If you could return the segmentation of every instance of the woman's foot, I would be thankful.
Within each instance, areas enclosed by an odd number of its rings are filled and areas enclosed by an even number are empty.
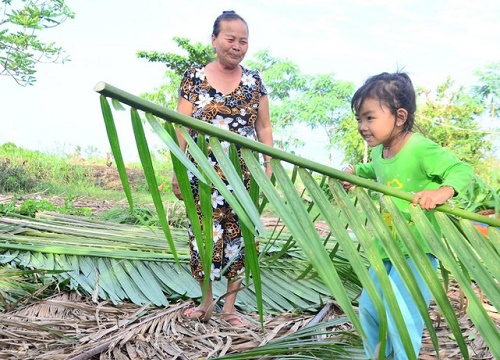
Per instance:
[[[250,325],[250,323],[241,317],[234,313],[223,313],[222,315],[222,319],[226,322],[232,326],[237,327],[242,327]]]

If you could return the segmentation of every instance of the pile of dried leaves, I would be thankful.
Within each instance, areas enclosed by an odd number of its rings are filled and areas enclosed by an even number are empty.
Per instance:
[[[65,293],[30,305],[21,310],[0,315],[0,359],[27,359],[48,360],[69,359],[73,360],[98,359],[206,359],[243,351],[269,342],[297,331],[313,321],[319,321],[312,315],[285,314],[276,317],[268,316],[264,322],[264,330],[260,327],[256,316],[242,314],[252,325],[244,327],[233,327],[215,314],[209,322],[205,323],[185,319],[182,314],[186,306],[192,306],[192,302],[184,302],[165,308],[146,306],[141,307],[129,303],[116,305],[106,302],[95,304],[91,300],[74,293]],[[441,359],[461,359],[460,353],[444,322],[439,322],[439,316],[433,304],[431,308],[441,346],[440,355]],[[467,338],[471,359],[493,359],[487,348],[464,313],[460,319]],[[425,332],[423,346],[419,359],[436,359],[437,357],[429,338]],[[332,305],[324,318],[331,318],[340,316],[336,307]],[[449,294],[456,299],[457,311],[463,303],[458,291],[453,291]],[[491,315],[495,322],[499,323],[498,313]]]
[[[286,315],[266,318],[263,332],[256,317],[240,314],[252,325],[244,327],[233,327],[215,314],[209,322],[203,323],[185,318],[181,315],[187,306],[193,306],[191,302],[180,303],[166,308],[147,306],[140,307],[129,303],[116,306],[106,302],[96,304],[74,293],[60,295],[38,302],[18,311],[0,315],[0,358],[49,360],[66,359],[78,360],[89,359],[193,359],[212,358],[252,348],[298,330],[308,324],[314,316]]]

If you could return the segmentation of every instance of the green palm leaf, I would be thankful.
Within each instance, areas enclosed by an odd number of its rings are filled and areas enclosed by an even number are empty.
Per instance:
[[[170,251],[170,246],[164,242],[161,229],[101,222],[67,215],[42,213],[35,219],[22,217],[14,218],[0,218],[0,265],[33,269],[47,277],[47,282],[57,278],[59,284],[69,282],[70,288],[106,300],[111,300],[116,303],[131,301],[139,305],[150,303],[161,306],[167,306],[172,298],[176,299],[182,296],[196,298],[201,295],[198,284],[190,273],[187,235],[185,230],[171,229],[180,262],[179,266]],[[281,313],[298,310],[307,311],[317,310],[322,304],[327,302],[329,292],[324,285],[315,278],[294,281],[309,264],[305,258],[298,256],[281,258],[278,262],[265,261],[273,256],[286,241],[282,239],[271,239],[277,246],[266,253],[260,266],[267,277],[262,282],[262,310],[266,313]],[[255,292],[249,286],[239,295],[237,305],[246,311],[253,312],[258,310]],[[227,291],[221,282],[215,282],[213,295],[220,297]],[[53,250],[52,242],[66,242],[65,253]],[[275,288],[276,280],[284,283],[278,293]],[[352,288],[352,297],[359,293],[359,289]],[[21,250],[19,244],[30,244]],[[296,292],[296,286],[303,291]],[[264,246],[267,239],[262,238]]]
[[[189,153],[197,162],[207,189],[213,186],[229,201],[249,232],[261,234],[266,252],[257,257],[250,254],[252,273],[257,274],[262,269],[262,279],[253,276],[255,288],[262,287],[262,294],[252,292],[251,286],[242,292],[240,305],[249,310],[251,302],[260,311],[287,311],[291,308],[314,308],[328,296],[335,298],[358,333],[364,335],[355,310],[358,288],[352,285],[359,281],[372,297],[383,320],[385,309],[367,274],[368,263],[372,265],[381,283],[384,298],[388,299],[389,309],[395,317],[409,356],[413,357],[404,325],[382,266],[382,261],[371,240],[375,234],[382,239],[388,238],[388,228],[365,190],[384,194],[397,230],[411,251],[411,256],[455,336],[464,358],[469,358],[451,303],[442,287],[441,281],[419,249],[414,247],[408,226],[397,209],[391,205],[390,196],[410,201],[412,195],[287,153],[164,108],[101,82],[95,89],[101,94],[101,105],[113,151],[121,152],[113,128],[113,118],[104,96],[145,112],[149,123],[160,133],[170,135],[165,144],[172,152],[176,174],[181,181],[188,217],[194,203],[183,175],[190,164],[176,144],[172,124],[188,127],[208,136],[232,188],[228,190],[206,159],[206,152],[191,139],[187,132],[181,129],[189,147]],[[164,264],[175,263],[173,252],[144,236],[138,240],[133,252],[127,249],[134,241],[126,237],[122,243],[116,234],[110,233],[111,242],[103,239],[83,241],[84,233],[76,231],[49,235],[51,244],[38,242],[41,229],[12,232],[13,223],[8,223],[9,230],[0,233],[3,238],[0,261],[27,265],[35,263],[80,273],[83,267],[92,280],[82,280],[82,276],[70,276],[72,281],[115,301],[126,299],[137,285],[134,295],[135,301],[161,302],[159,293],[149,294],[142,283],[151,275],[160,284],[167,300],[173,286],[191,297],[197,285],[189,275],[185,234],[177,239],[173,231],[172,242],[179,255],[181,267],[177,269]],[[445,236],[438,236],[421,210],[410,208],[413,223],[429,244],[444,266],[443,282],[448,275],[456,279],[469,301],[468,313],[494,355],[500,358],[500,333],[488,316],[473,288],[473,284],[486,294],[495,308],[499,308],[498,280],[500,276],[495,260],[500,248],[499,221],[442,204],[438,209],[436,216]],[[265,237],[259,215],[262,208],[255,199],[255,188],[250,196],[242,184],[237,164],[223,152],[217,139],[225,140],[239,147],[255,182],[286,225],[285,239]],[[383,240],[383,245],[413,296],[426,323],[437,351],[439,345],[423,302],[415,288],[415,279],[409,271],[404,258],[389,242]],[[271,155],[276,185],[268,179],[256,158],[256,153]],[[320,237],[313,224],[312,210],[319,212],[319,218],[326,221],[333,236]],[[346,194],[336,180],[345,180],[357,185],[354,199]],[[480,235],[472,226],[470,220],[483,222],[490,225],[488,238]],[[293,294],[294,285],[283,285],[283,277],[300,281],[303,286],[296,286],[308,295]],[[155,170],[148,166],[146,144],[139,141],[144,157],[145,169],[152,178]],[[334,201],[326,197],[321,186],[327,178]],[[145,266],[133,272],[125,261],[139,261]],[[380,332],[381,346],[385,346],[386,323],[382,323]],[[183,271],[184,287],[169,279],[178,276]],[[165,120],[165,132],[159,130],[155,117]],[[104,243],[114,249],[106,256],[100,246]],[[295,181],[297,173],[306,188],[301,191]],[[286,162],[295,167],[291,175],[285,169]],[[217,282],[213,289],[223,294],[224,290]],[[68,244],[78,254],[71,254],[63,244]],[[89,260],[95,266],[97,274],[90,272]],[[209,234],[197,233],[203,243]],[[139,125],[134,109],[132,113],[135,126]],[[74,261],[74,255],[90,259]],[[311,303],[315,292],[319,302]],[[277,263],[281,265],[278,271],[272,271]],[[316,174],[322,178],[318,182],[313,178]],[[149,247],[150,259],[144,259]],[[56,255],[67,254],[67,259]],[[305,203],[305,197],[313,200]],[[210,229],[208,219],[205,228]],[[30,253],[43,254],[34,257]],[[319,347],[328,346],[319,342]]]
[[[252,175],[291,233],[288,244],[297,244],[331,294],[339,303],[359,333],[364,334],[353,308],[354,301],[342,287],[342,281],[336,270],[338,266],[326,250],[329,242],[317,236],[308,211],[313,206],[320,211],[321,218],[326,220],[334,237],[334,253],[341,249],[350,266],[374,301],[381,319],[385,319],[385,309],[366,272],[367,260],[379,278],[384,296],[395,319],[408,355],[414,358],[404,322],[396,303],[379,254],[373,246],[371,239],[375,235],[382,239],[390,239],[391,235],[375,205],[362,188],[410,201],[413,195],[324,166],[216,128],[210,125],[159,107],[105,84],[101,84],[97,91],[104,95],[118,100],[168,121],[194,129],[211,137],[211,143],[217,143],[214,136],[242,147],[243,157]],[[437,210],[445,237],[438,238],[429,222],[417,210],[412,218],[418,230],[433,244],[433,249],[450,273],[459,283],[468,297],[472,296],[471,316],[478,322],[487,315],[482,308],[470,284],[473,278],[477,284],[488,288],[488,296],[498,297],[497,291],[490,289],[499,280],[498,266],[492,265],[491,249],[498,255],[498,220],[488,218],[443,204]],[[437,303],[453,331],[464,357],[468,358],[467,348],[459,330],[458,323],[449,300],[439,284],[439,280],[422,251],[415,247],[408,226],[397,209],[393,206],[391,211],[397,230],[401,234],[422,277],[429,287]],[[388,240],[382,242],[391,260],[401,273],[403,278],[416,302],[429,330],[434,346],[438,350],[439,344],[424,302],[416,288],[415,280],[408,267],[405,259],[398,249],[393,248]],[[295,165],[314,204],[304,205],[302,194],[295,186],[295,172],[288,176],[279,160]],[[273,158],[272,162],[277,188],[267,178],[255,158],[254,151],[269,155]],[[478,328],[490,347],[497,343],[499,334],[489,318]],[[334,202],[328,201],[312,176],[313,172],[328,178]],[[345,180],[357,185],[356,199],[353,203],[335,180]],[[472,228],[469,220],[479,221],[491,225],[489,240],[481,236]],[[387,324],[383,320],[380,330],[381,347],[383,351]],[[247,193],[235,185],[234,193],[237,199],[246,199]],[[451,222],[445,213],[461,218],[460,223]],[[234,173],[226,162],[224,174]],[[246,200],[243,214],[247,214],[250,202]],[[355,235],[354,241],[346,230],[349,226]],[[478,251],[472,251],[471,245],[463,246],[470,241]],[[451,257],[449,249],[454,249],[457,253]],[[254,217],[250,216],[255,225],[259,223]],[[445,281],[448,275],[446,269],[443,275]],[[472,268],[463,268],[465,263]]]

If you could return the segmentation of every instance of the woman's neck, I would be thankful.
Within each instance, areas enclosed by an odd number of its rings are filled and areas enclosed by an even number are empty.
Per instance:
[[[231,65],[231,66],[224,65],[224,64],[216,60],[215,61],[211,63],[213,64],[213,69],[221,74],[226,76],[228,75],[232,75],[239,74],[240,72],[240,66],[239,64],[235,66]]]
[[[216,90],[224,95],[226,95],[234,91],[238,86],[241,80],[242,72],[241,68],[239,65],[234,68],[228,68],[216,61],[213,62],[208,64],[205,68],[206,78],[211,87],[215,88]]]

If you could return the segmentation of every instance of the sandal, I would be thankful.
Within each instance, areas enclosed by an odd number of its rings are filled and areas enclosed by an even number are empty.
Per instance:
[[[241,317],[237,315],[234,313],[228,313],[226,314],[222,314],[222,319],[230,325],[234,327],[245,327],[250,325],[250,323]]]

